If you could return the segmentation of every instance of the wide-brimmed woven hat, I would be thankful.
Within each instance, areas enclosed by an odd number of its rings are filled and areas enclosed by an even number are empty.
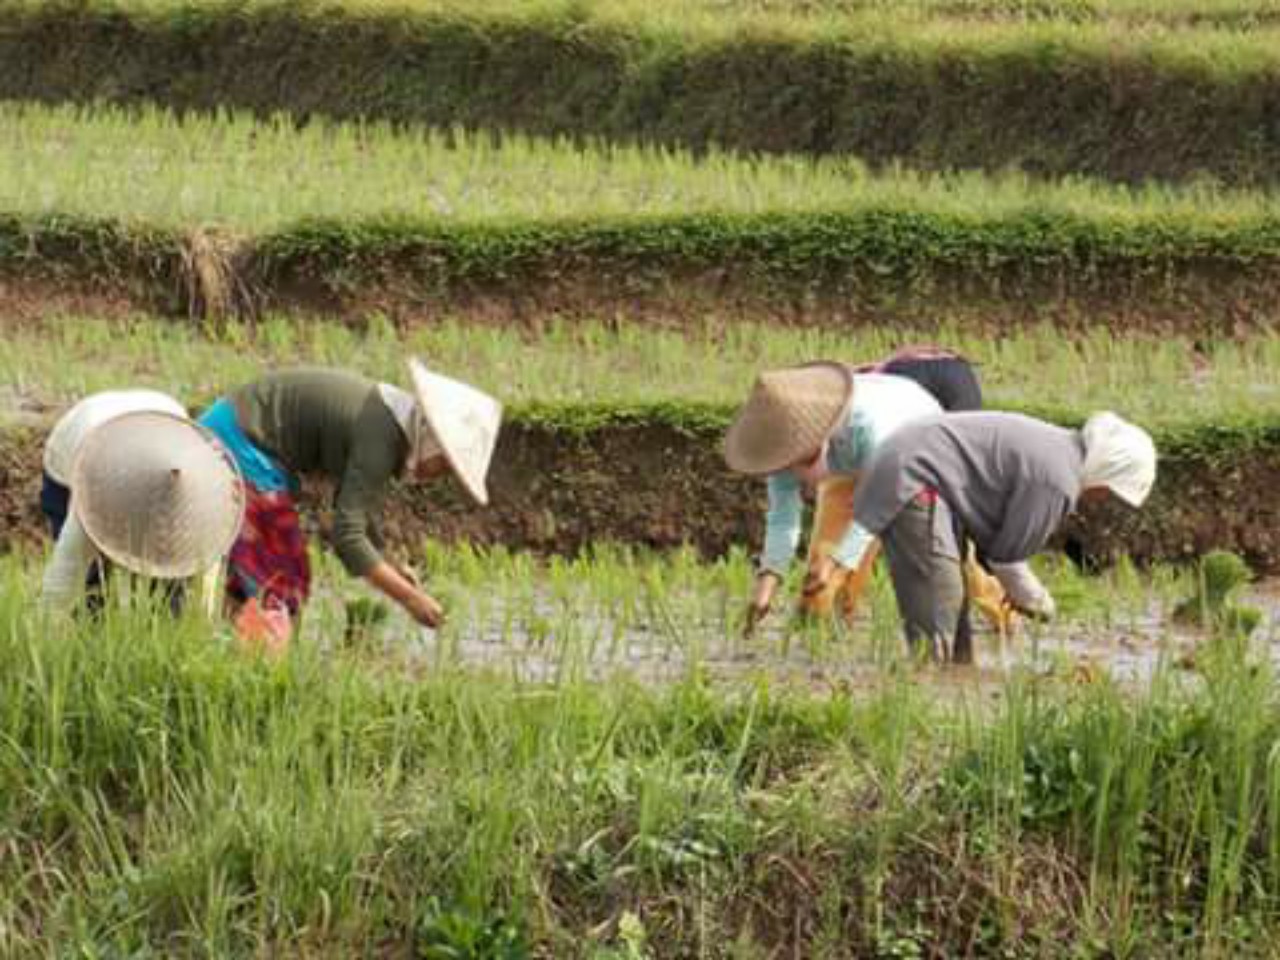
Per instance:
[[[469,385],[430,371],[418,359],[410,358],[409,365],[414,391],[428,423],[452,470],[469,494],[482,506],[488,503],[486,479],[501,422],[502,404],[495,398]]]
[[[747,401],[728,430],[724,444],[724,457],[730,469],[747,474],[767,474],[781,470],[816,452],[838,424],[852,397],[854,384],[852,372],[843,364],[826,360],[797,366],[763,372],[758,377]]]
[[[134,572],[158,578],[188,577],[208,569],[229,551],[239,531],[244,511],[244,488],[234,463],[206,430],[189,420],[166,413],[148,411],[123,414],[95,427],[83,440],[72,467],[72,505],[89,538],[107,558]]]

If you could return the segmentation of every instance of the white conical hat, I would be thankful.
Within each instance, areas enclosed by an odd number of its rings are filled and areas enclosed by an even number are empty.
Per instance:
[[[160,578],[188,577],[207,569],[229,551],[239,531],[244,511],[244,489],[234,463],[206,430],[187,419],[158,411],[125,413],[96,427],[84,439],[72,467],[72,506],[89,539],[108,558],[133,572]]]
[[[501,422],[502,406],[495,398],[465,383],[431,372],[418,359],[410,358],[409,365],[414,391],[429,426],[453,471],[473,498],[482,505],[488,504],[486,478]]]

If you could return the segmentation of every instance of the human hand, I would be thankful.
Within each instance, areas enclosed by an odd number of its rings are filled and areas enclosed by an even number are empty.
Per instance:
[[[820,593],[827,587],[836,572],[837,564],[831,557],[826,556],[811,565],[806,575],[802,589],[802,595],[808,598]]]
[[[1046,596],[1034,604],[1016,602],[1006,595],[1002,602],[1003,608],[1015,615],[1039,622],[1047,622],[1052,620],[1056,613],[1056,605],[1051,596]]]
[[[759,624],[767,615],[771,607],[773,598],[780,580],[776,574],[766,571],[757,576],[751,599],[749,603],[744,631],[744,635],[750,636]]]
[[[419,624],[434,629],[439,627],[445,622],[445,613],[443,607],[432,597],[420,591],[416,592],[405,601],[404,607],[411,617]]]

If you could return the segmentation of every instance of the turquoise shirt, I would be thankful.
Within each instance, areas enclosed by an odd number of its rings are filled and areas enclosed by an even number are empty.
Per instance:
[[[900,427],[919,418],[943,412],[940,405],[929,393],[912,380],[887,374],[856,374],[854,378],[853,401],[843,423],[833,433],[828,442],[827,467],[831,474],[850,474],[862,469],[877,446]],[[762,569],[783,575],[792,561],[800,540],[803,509],[802,483],[789,469],[769,476],[765,543],[760,563]],[[856,523],[851,524],[831,557],[845,568],[854,568],[859,562],[874,536]]]

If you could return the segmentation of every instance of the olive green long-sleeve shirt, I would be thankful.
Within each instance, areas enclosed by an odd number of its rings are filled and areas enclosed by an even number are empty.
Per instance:
[[[277,371],[230,394],[240,427],[252,441],[294,474],[320,474],[337,483],[333,535],[335,551],[349,574],[364,576],[383,559],[376,521],[392,479],[403,470],[408,453],[409,441],[382,399],[375,382],[343,370],[320,368],[299,368]]]

